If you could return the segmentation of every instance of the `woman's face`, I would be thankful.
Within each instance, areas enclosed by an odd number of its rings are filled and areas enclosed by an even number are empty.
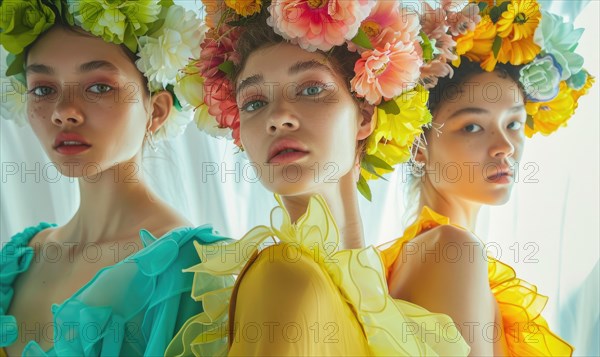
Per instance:
[[[502,78],[497,72],[487,73],[472,76],[461,86],[456,94],[449,94],[442,101],[433,119],[435,129],[428,131],[426,149],[421,151],[417,160],[424,161],[427,178],[433,188],[443,196],[457,198],[482,204],[501,204],[508,201],[518,167],[515,163],[519,161],[523,151],[526,114],[523,97],[515,82],[508,78]]]
[[[260,171],[261,182],[270,190],[281,195],[294,195],[314,192],[319,185],[336,182],[354,168],[357,141],[365,138],[371,133],[370,124],[365,124],[358,105],[348,90],[346,84],[322,54],[308,52],[294,45],[278,44],[252,52],[238,77],[236,98],[240,113],[240,133],[242,144],[250,159]]]
[[[28,54],[26,70],[28,97],[27,109],[29,122],[47,154],[63,174],[72,177],[90,176],[119,164],[129,161],[140,152],[149,116],[147,109],[148,100],[143,85],[143,77],[136,67],[119,46],[107,43],[100,38],[78,33],[60,28],[53,28],[39,41],[35,44]]]

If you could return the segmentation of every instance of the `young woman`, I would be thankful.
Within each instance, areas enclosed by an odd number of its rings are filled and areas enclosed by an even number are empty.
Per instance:
[[[364,237],[357,202],[356,182],[360,180],[360,162],[366,141],[374,130],[373,113],[386,95],[392,99],[401,95],[411,83],[395,72],[418,70],[420,60],[415,45],[418,23],[410,14],[403,13],[397,2],[382,3],[354,1],[338,3],[325,1],[297,4],[304,13],[298,21],[286,23],[286,2],[268,2],[258,9],[240,8],[220,2],[214,3],[212,24],[243,22],[241,28],[213,25],[207,36],[198,66],[204,79],[205,102],[222,127],[233,128],[233,137],[260,171],[263,185],[274,193],[280,205],[271,212],[271,226],[256,226],[238,242],[212,250],[198,247],[203,263],[188,270],[220,276],[239,274],[235,288],[196,296],[202,302],[206,312],[188,321],[169,347],[167,355],[204,355],[207,348],[221,347],[219,355],[301,356],[428,355],[433,354],[466,355],[469,349],[447,316],[431,313],[414,304],[391,299],[387,291],[380,258],[374,247],[364,248]],[[380,52],[393,60],[381,60],[379,74],[389,67],[384,96],[369,84],[369,80],[355,75],[355,70]],[[372,53],[363,48],[357,52],[349,50],[345,38],[352,39],[354,33],[344,34],[354,21],[364,21],[362,25],[379,26],[388,37],[378,38],[376,32],[364,45],[375,48]],[[322,30],[292,38],[288,25],[309,32],[315,27]],[[262,243],[272,237],[276,243],[265,248]],[[226,69],[231,64],[230,77],[214,68]],[[408,43],[394,42],[403,36]]]
[[[12,24],[2,23],[2,46],[14,57],[8,75],[26,79],[28,120],[50,160],[63,175],[79,179],[80,206],[72,219],[62,226],[43,222],[14,236],[1,250],[1,355],[88,356],[113,355],[162,355],[169,341],[185,320],[203,310],[190,299],[191,279],[181,273],[181,269],[199,261],[192,251],[192,243],[207,244],[220,241],[209,226],[188,229],[189,222],[152,192],[142,173],[142,153],[144,144],[154,146],[153,138],[173,129],[173,95],[164,89],[176,82],[167,78],[170,70],[175,75],[181,66],[181,58],[173,58],[158,69],[148,58],[158,59],[161,55],[148,46],[157,41],[168,47],[165,32],[175,33],[197,26],[194,14],[176,6],[123,1],[118,5],[96,8],[101,3],[32,2],[28,3],[4,1],[0,12],[11,15]],[[179,43],[182,53],[199,45],[185,36]],[[208,278],[198,286],[218,288],[223,285]],[[160,18],[164,22],[161,28],[148,29]],[[27,28],[31,22],[22,17],[39,20],[35,27]],[[91,15],[113,20],[106,23]]]
[[[471,347],[472,355],[571,355],[573,348],[550,331],[541,313],[547,298],[537,293],[536,287],[517,278],[513,268],[487,255],[481,240],[473,234],[480,209],[484,205],[498,205],[508,202],[526,137],[537,131],[548,134],[563,124],[572,114],[577,100],[591,83],[591,79],[578,63],[557,63],[559,47],[541,48],[538,44],[550,44],[557,40],[543,32],[555,26],[566,26],[562,22],[552,25],[553,15],[539,12],[536,2],[530,1],[527,8],[517,6],[522,2],[514,1],[508,7],[491,9],[471,31],[465,31],[455,38],[458,55],[466,55],[463,59],[456,58],[448,72],[454,75],[433,79],[429,105],[434,121],[416,145],[412,167],[413,177],[409,185],[409,196],[417,197],[419,215],[404,233],[403,237],[384,246],[382,251],[388,274],[388,285],[392,296],[418,304],[430,310],[450,315]],[[496,36],[501,42],[499,52],[489,51]],[[527,20],[523,23],[504,21],[513,15]],[[511,25],[523,35],[519,40],[508,30]],[[531,37],[539,21],[542,28],[536,34],[536,42]],[[520,57],[514,53],[519,49],[525,49]],[[501,17],[492,18],[495,10]],[[560,77],[570,70],[572,75]]]

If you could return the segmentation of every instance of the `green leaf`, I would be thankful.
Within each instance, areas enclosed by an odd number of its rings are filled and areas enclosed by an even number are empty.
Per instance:
[[[482,12],[487,8],[488,4],[485,2],[480,2],[478,3],[479,11]]]
[[[363,159],[363,161],[370,163],[370,164],[376,168],[380,168],[389,171],[394,171],[394,168],[391,166],[386,162],[380,158],[374,155],[365,155]]]
[[[382,103],[377,107],[385,111],[385,113],[395,115],[399,115],[400,113],[400,109],[396,102],[392,99],[390,100]]]
[[[173,85],[169,84],[165,89],[170,93],[173,99],[173,106],[180,112],[182,111],[182,107],[181,103],[175,94]]]
[[[386,181],[388,180],[376,172],[376,170],[374,166],[368,162],[362,161],[361,164],[361,168],[362,168],[371,174],[376,176]]]
[[[25,63],[24,58],[24,53],[19,54],[15,56],[11,63],[10,64],[7,69],[6,74],[7,77],[16,75],[20,73],[23,73],[25,69],[24,66]]]
[[[232,61],[226,61],[224,62],[218,66],[219,70],[229,75],[232,75],[234,71],[234,65]]]
[[[496,36],[494,40],[492,48],[495,59],[496,58],[498,57],[498,54],[501,48],[502,42],[502,38],[498,36]]]
[[[433,59],[433,56],[434,50],[430,40],[424,31],[420,31],[420,35],[423,41],[421,45],[423,52],[423,59],[426,61]]]
[[[361,174],[358,182],[357,187],[362,196],[366,198],[369,201],[371,201],[372,197],[371,191],[365,179]]]
[[[362,29],[363,28],[359,28],[358,32],[354,38],[351,41],[359,46],[363,47],[363,48],[372,50],[374,48],[373,47],[368,36]]]
[[[531,115],[527,115],[526,121],[526,125],[531,129],[534,130],[534,120],[532,116]]]
[[[495,7],[492,7],[489,13],[490,17],[490,18],[494,24],[498,21],[502,13],[502,12],[498,6],[493,6]]]

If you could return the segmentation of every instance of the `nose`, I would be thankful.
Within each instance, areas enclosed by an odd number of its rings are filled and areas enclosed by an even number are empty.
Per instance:
[[[74,90],[69,90],[63,92],[57,99],[56,106],[51,118],[53,124],[60,127],[71,126],[78,126],[84,123],[84,115]]]
[[[495,158],[504,159],[510,157],[514,154],[515,148],[515,143],[513,143],[510,136],[506,133],[501,130],[499,130],[492,134],[492,144],[490,147],[490,156]]]
[[[267,121],[267,125],[266,129],[268,134],[275,134],[282,131],[289,131],[289,132],[297,130],[299,127],[299,121],[297,117],[291,109],[289,103],[281,103],[278,105],[274,103],[271,103],[271,112]]]

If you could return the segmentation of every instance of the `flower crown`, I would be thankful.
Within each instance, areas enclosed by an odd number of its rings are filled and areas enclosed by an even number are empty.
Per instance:
[[[479,63],[482,69],[492,72],[498,63],[520,66],[520,84],[525,88],[527,119],[524,133],[530,138],[536,133],[548,135],[565,125],[578,106],[578,99],[587,92],[594,82],[594,78],[583,68],[583,57],[574,53],[584,29],[574,29],[573,24],[564,22],[562,17],[542,10],[536,0],[469,0],[469,4],[458,12],[451,12],[452,0],[442,0],[439,8],[434,9],[424,2],[424,14],[422,18],[423,31],[434,45],[434,58],[431,62],[437,65],[430,71],[427,80],[432,88],[437,82],[437,77],[452,76],[452,69],[447,62],[451,62],[454,67],[458,67],[464,58]],[[463,21],[469,17],[472,21]]]
[[[25,49],[52,26],[59,23],[68,26],[77,26],[109,43],[126,46],[133,53],[137,55],[136,66],[148,81],[148,86],[151,93],[163,90],[169,91],[173,96],[175,108],[165,123],[153,136],[158,140],[176,136],[183,132],[191,117],[181,111],[192,108],[191,104],[182,100],[179,83],[180,70],[186,66],[190,58],[198,57],[203,33],[201,22],[194,13],[174,4],[172,0],[141,0],[137,1],[93,0],[4,0],[0,6],[0,27],[2,51],[2,81],[9,84],[3,84],[3,91],[10,86],[13,90],[5,92],[2,102],[2,117],[24,125],[26,121],[25,105],[26,101],[26,92],[24,71]]]
[[[366,180],[381,177],[381,173],[392,171],[392,166],[409,160],[412,141],[422,133],[422,127],[432,119],[427,108],[428,93],[420,83],[420,67],[424,64],[422,44],[423,38],[418,14],[407,10],[397,1],[349,0],[276,0],[270,1],[202,0],[205,7],[207,29],[200,56],[194,66],[190,66],[188,72],[190,79],[202,95],[201,99],[196,98],[196,121],[199,128],[215,136],[225,135],[230,131],[235,143],[240,147],[239,120],[239,111],[236,103],[232,75],[240,60],[236,45],[245,25],[257,20],[258,14],[266,9],[268,15],[267,24],[284,39],[308,51],[329,51],[335,47],[343,46],[351,52],[357,52],[360,56],[354,67],[355,76],[350,81],[352,95],[375,106],[373,118],[376,122],[375,132],[366,141],[366,154],[361,162],[361,174],[358,186],[359,190],[368,200],[372,197]]]

